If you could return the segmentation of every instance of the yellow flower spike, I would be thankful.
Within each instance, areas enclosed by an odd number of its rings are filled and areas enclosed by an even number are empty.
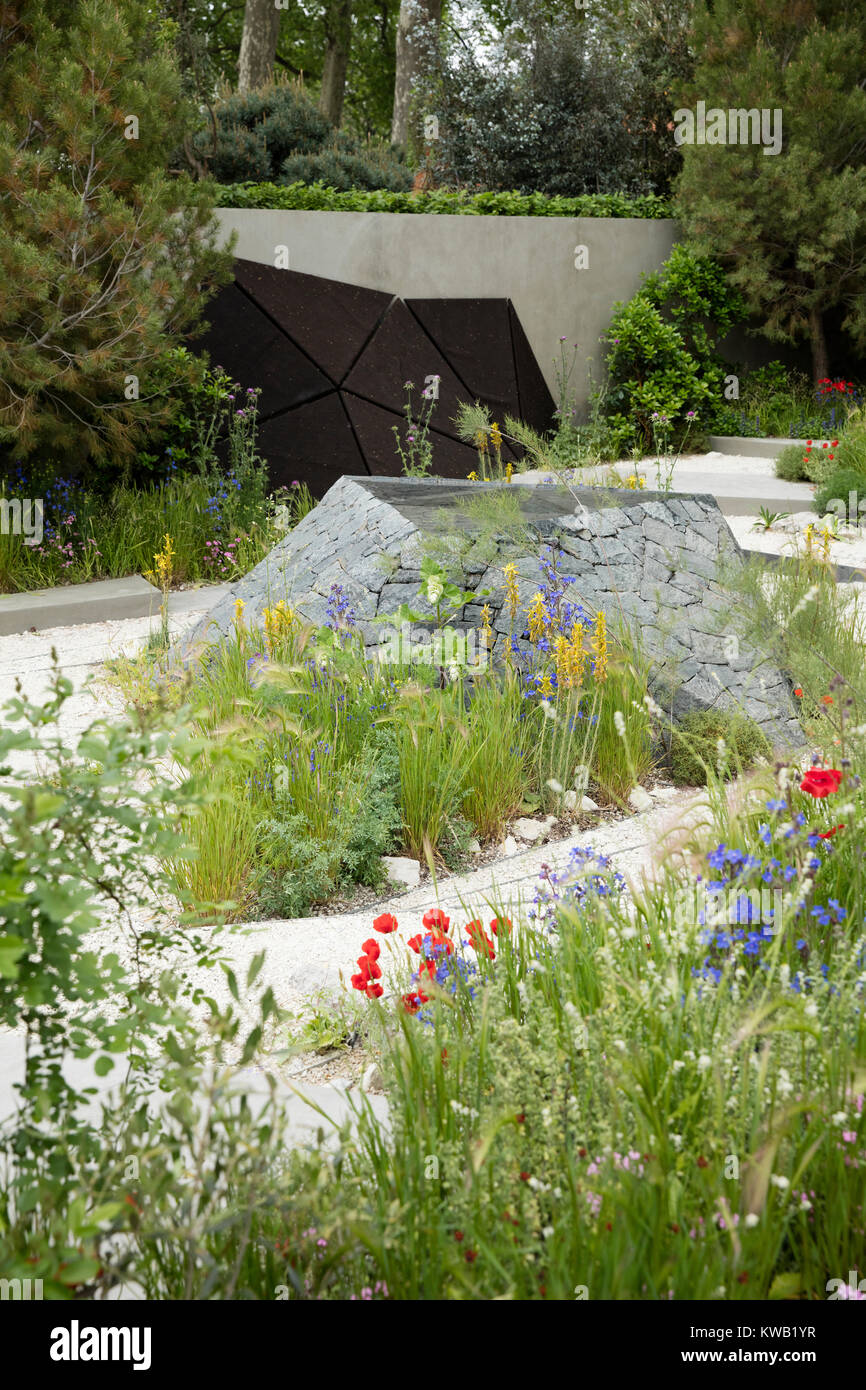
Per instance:
[[[510,610],[510,616],[512,623],[516,616],[519,604],[519,593],[517,583],[517,574],[516,567],[512,562],[504,566],[504,574],[506,589],[506,595]]]
[[[511,460],[508,460],[506,466],[506,482],[509,483],[512,481],[513,465]]]
[[[467,475],[467,480],[472,481],[477,481],[478,479],[477,474],[474,470]]]
[[[481,611],[482,623],[482,631],[486,650],[491,650],[493,643],[493,636],[491,622],[491,612],[489,604],[484,604]]]
[[[502,443],[502,435],[498,425],[495,421],[491,423],[490,434],[490,438],[492,446],[496,452],[500,451]]]
[[[577,623],[573,629],[568,654],[570,683],[573,688],[579,688],[583,685],[586,657],[586,651],[583,644],[583,628]]]
[[[475,443],[477,448],[481,453],[486,454],[488,446],[488,437],[486,432],[482,430],[478,430],[475,435]]]
[[[527,609],[529,624],[530,641],[534,642],[544,635],[547,625],[547,617],[544,607],[544,598],[541,593],[537,592]]]
[[[545,672],[539,687],[539,691],[542,697],[549,698],[553,695],[553,686],[549,672]]]
[[[595,669],[594,674],[596,682],[603,682],[607,677],[607,653],[608,647],[606,629],[606,620],[603,610],[598,610],[595,622],[591,646],[595,659]]]
[[[571,673],[569,657],[570,649],[569,640],[561,633],[557,633],[554,644],[554,652],[558,687],[562,689],[571,687]]]
[[[235,601],[234,608],[234,624],[240,629],[244,627],[244,622],[243,615],[245,604],[243,600],[238,597]]]

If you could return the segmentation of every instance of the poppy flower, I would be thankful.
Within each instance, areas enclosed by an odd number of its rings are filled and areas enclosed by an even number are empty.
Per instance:
[[[454,1232],[454,1237],[456,1241],[461,1242],[464,1238],[464,1233],[459,1230]]]
[[[407,940],[407,945],[417,954],[421,954],[422,935],[419,933]]]
[[[427,928],[438,927],[444,932],[449,930],[450,924],[450,920],[440,908],[428,910],[424,915],[422,919],[422,924]]]
[[[484,931],[481,921],[477,920],[467,924],[466,930],[470,943],[477,953],[486,955],[491,960],[495,959],[495,953],[493,943]]]
[[[371,938],[362,944],[362,951],[367,957],[373,961],[379,960],[380,952],[380,947],[378,943],[375,939]]]
[[[373,929],[382,933],[390,933],[396,931],[398,926],[397,920],[391,913],[383,913],[373,921]]]
[[[705,1156],[701,1155],[697,1157],[697,1166],[702,1169],[708,1168],[708,1161]]]
[[[842,772],[835,769],[809,768],[800,784],[800,789],[810,795],[820,799],[838,791],[842,778]]]
[[[794,695],[798,698],[802,698],[803,693],[802,688],[798,687],[793,690]]]
[[[360,956],[357,961],[360,975],[367,980],[373,980],[381,978],[381,969],[375,961],[367,956]]]
[[[380,984],[371,982],[367,985],[366,992],[368,998],[378,998],[382,996],[383,992],[383,988]]]
[[[512,923],[510,919],[506,918],[493,918],[490,923],[490,928],[494,935],[498,935],[498,928],[501,926],[509,932],[512,930]]]
[[[839,831],[845,828],[844,823],[833,827],[827,831],[820,834],[820,838],[826,840],[831,838]]]
[[[833,697],[827,694],[821,697],[822,703],[827,706],[832,705],[834,702]]]

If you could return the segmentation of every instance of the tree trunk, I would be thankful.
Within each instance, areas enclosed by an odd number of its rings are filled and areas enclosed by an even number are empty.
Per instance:
[[[408,141],[410,108],[413,81],[422,69],[422,51],[418,39],[418,31],[423,25],[438,34],[442,8],[442,0],[401,0],[396,42],[396,71],[391,136],[392,143],[405,147]]]
[[[281,10],[277,8],[273,0],[246,0],[238,66],[238,91],[247,92],[267,82],[272,78],[280,23]]]
[[[353,0],[333,0],[329,6],[326,19],[328,36],[322,75],[319,109],[336,126],[340,126],[345,90],[345,86],[352,34],[351,21]]]
[[[829,377],[829,369],[828,356],[822,314],[818,308],[812,307],[809,313],[809,327],[812,357],[813,384],[817,386],[818,382],[823,379]]]

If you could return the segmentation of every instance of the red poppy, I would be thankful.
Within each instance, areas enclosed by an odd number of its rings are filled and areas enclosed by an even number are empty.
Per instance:
[[[467,924],[466,930],[470,943],[477,953],[486,955],[491,960],[495,959],[495,953],[493,943],[484,931],[481,922],[476,920]]]
[[[845,828],[844,823],[833,827],[826,832],[820,834],[820,839],[830,839],[839,831]]]
[[[378,998],[382,996],[383,992],[383,988],[380,984],[370,982],[365,990],[368,998]]]
[[[450,920],[440,908],[428,910],[424,915],[422,919],[422,924],[426,927],[439,927],[443,932],[449,930],[450,926]]]
[[[822,703],[828,706],[834,703],[833,697],[829,695],[825,695],[821,697]]]
[[[490,928],[494,935],[498,935],[498,930],[500,926],[507,930],[509,933],[512,929],[512,923],[510,919],[506,918],[493,918],[490,923]]]
[[[798,687],[793,690],[795,697],[802,698],[803,693],[802,688]]]
[[[838,791],[842,778],[842,772],[835,769],[809,768],[800,784],[800,789],[810,795],[820,799]]]
[[[461,1242],[464,1237],[464,1233],[459,1230],[454,1232],[454,1237],[456,1241]]]
[[[421,952],[422,935],[419,933],[407,940],[407,945],[416,953],[420,954]]]
[[[520,1179],[525,1182],[529,1180],[530,1174],[525,1171],[521,1171],[519,1175]]]
[[[373,961],[379,960],[380,952],[380,945],[375,939],[371,938],[362,944],[362,951],[367,957]]]
[[[697,1157],[697,1166],[702,1169],[708,1168],[708,1161],[705,1156],[701,1155]]]
[[[359,956],[357,962],[361,976],[368,980],[375,980],[381,978],[381,970],[376,961],[367,956]]]
[[[467,1250],[465,1253],[465,1258],[467,1262],[472,1263],[476,1260],[477,1256],[477,1252],[473,1250]]]
[[[406,1012],[413,1015],[417,1012],[421,1004],[421,1000],[418,993],[408,993],[402,997],[402,1003]]]
[[[373,929],[382,933],[389,933],[397,930],[398,924],[396,917],[389,913],[383,913],[373,921]]]

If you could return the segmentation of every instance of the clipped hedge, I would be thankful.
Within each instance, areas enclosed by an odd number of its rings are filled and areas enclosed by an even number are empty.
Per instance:
[[[537,216],[663,219],[673,216],[669,200],[653,194],[630,197],[623,194],[589,194],[572,197],[544,195],[540,193],[494,192],[471,193],[441,189],[416,193],[381,190],[367,191],[356,189],[340,192],[319,182],[310,184],[297,182],[285,186],[266,183],[216,184],[218,206],[226,208],[255,208],[284,210],[349,211],[490,216]]]

